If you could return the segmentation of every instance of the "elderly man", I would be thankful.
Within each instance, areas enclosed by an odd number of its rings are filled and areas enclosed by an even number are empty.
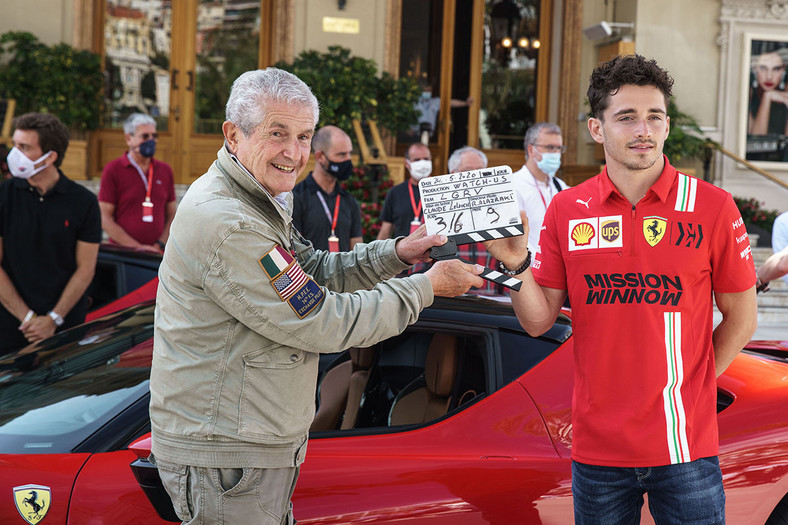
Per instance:
[[[351,156],[353,143],[347,133],[335,126],[328,125],[318,129],[312,141],[312,149],[314,153],[315,167],[293,190],[294,201],[293,224],[317,249],[334,252],[347,251],[363,240],[360,207],[355,198],[339,184],[347,180],[353,172]]]
[[[555,195],[567,187],[565,182],[554,176],[561,164],[561,155],[565,149],[563,145],[561,129],[557,125],[547,122],[541,122],[533,125],[527,130],[524,138],[525,162],[521,169],[513,174],[516,187],[518,204],[521,210],[526,212],[529,220],[530,231],[529,236],[529,247],[534,252],[538,244],[542,224],[547,208]]]
[[[293,523],[290,500],[306,449],[308,430],[314,415],[319,355],[372,344],[402,332],[437,295],[457,295],[482,284],[481,268],[454,261],[436,264],[428,273],[402,278],[390,278],[415,262],[427,259],[428,250],[446,239],[425,235],[424,228],[409,237],[357,245],[353,251],[335,254],[315,250],[291,224],[292,190],[307,161],[318,112],[317,100],[306,85],[294,75],[275,68],[245,72],[233,82],[223,126],[225,141],[209,171],[190,186],[175,219],[161,267],[156,312],[151,391],[152,456],[180,519],[187,523],[270,524]]]
[[[107,164],[103,170],[98,197],[102,220],[102,226],[112,242],[125,246],[159,252],[163,252],[169,233],[169,229],[177,208],[172,168],[167,164],[154,158],[157,142],[156,121],[150,116],[134,112],[124,122],[125,139],[129,149],[120,157]]]
[[[481,151],[470,146],[465,146],[454,151],[448,159],[448,166],[450,173],[464,172],[486,168],[488,163],[487,156]],[[458,255],[467,261],[473,262],[488,268],[496,268],[497,261],[492,258],[481,242],[462,245],[458,247]],[[491,281],[485,280],[485,284],[480,288],[475,289],[474,293],[481,295],[496,295],[503,292],[503,287]]]
[[[450,173],[469,171],[486,168],[488,163],[487,156],[481,151],[470,146],[465,146],[454,151],[448,159],[448,168]]]

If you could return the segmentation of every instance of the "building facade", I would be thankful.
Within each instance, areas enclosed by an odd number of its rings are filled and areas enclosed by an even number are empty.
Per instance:
[[[678,107],[695,117],[708,137],[782,181],[788,181],[787,128],[778,123],[762,133],[753,127],[754,113],[766,84],[759,84],[756,62],[763,56],[788,54],[788,0],[708,0],[652,2],[637,0],[177,0],[37,0],[40,11],[61,16],[30,17],[31,0],[6,0],[0,31],[27,30],[49,43],[61,41],[102,54],[107,82],[103,128],[91,134],[88,177],[99,177],[102,165],[126,149],[119,126],[128,111],[145,111],[157,118],[161,135],[158,154],[173,166],[179,183],[188,184],[205,171],[221,144],[220,128],[228,85],[240,71],[291,60],[303,50],[342,45],[355,55],[374,60],[381,71],[414,77],[441,100],[431,147],[442,171],[450,151],[467,143],[485,149],[491,164],[506,163],[516,169],[523,163],[522,136],[530,123],[551,119],[564,129],[566,176],[578,180],[596,171],[603,159],[587,133],[585,91],[591,70],[601,60],[616,53],[634,52],[654,58],[676,78],[675,97]],[[716,153],[707,176],[737,196],[756,197],[772,209],[788,210],[788,190],[745,168],[742,163]],[[386,142],[394,157],[407,145],[407,138]],[[786,91],[785,64],[774,89]],[[451,100],[470,100],[469,107],[451,108]],[[688,165],[703,175],[703,164],[694,160]]]

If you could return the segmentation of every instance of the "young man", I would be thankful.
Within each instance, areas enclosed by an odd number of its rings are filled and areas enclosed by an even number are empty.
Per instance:
[[[69,140],[68,130],[54,115],[28,112],[14,120],[13,146],[8,156],[8,166],[14,177],[0,185],[0,326],[0,355],[51,336],[54,332],[83,323],[89,306],[85,293],[93,278],[101,236],[100,211],[95,195],[82,186],[68,179],[59,168],[63,161]]]
[[[524,282],[520,292],[510,294],[519,321],[531,335],[541,334],[552,325],[568,293],[572,305],[575,363],[573,411],[573,491],[576,523],[639,523],[644,493],[648,493],[650,511],[657,523],[725,523],[725,499],[718,459],[716,377],[722,373],[753,334],[756,326],[755,272],[745,228],[730,193],[676,171],[661,152],[670,127],[666,112],[673,81],[656,63],[639,56],[617,57],[594,70],[588,92],[592,115],[587,124],[593,138],[604,146],[607,164],[602,173],[581,185],[558,193],[548,211],[531,270],[531,255],[522,236],[488,242],[489,251]],[[712,294],[724,320],[713,330]]]

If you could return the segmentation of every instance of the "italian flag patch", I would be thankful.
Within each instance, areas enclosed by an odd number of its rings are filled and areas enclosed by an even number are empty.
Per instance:
[[[318,306],[324,297],[323,291],[311,277],[304,272],[292,255],[279,245],[275,245],[269,252],[259,259],[259,264],[267,276],[272,286],[282,301],[287,302],[298,316],[301,319]]]

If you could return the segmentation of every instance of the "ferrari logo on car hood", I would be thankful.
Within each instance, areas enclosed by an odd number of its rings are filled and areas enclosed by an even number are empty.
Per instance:
[[[50,508],[51,500],[51,491],[50,487],[33,484],[14,487],[13,491],[16,507],[23,519],[28,523],[32,525],[39,523],[46,515]]]

